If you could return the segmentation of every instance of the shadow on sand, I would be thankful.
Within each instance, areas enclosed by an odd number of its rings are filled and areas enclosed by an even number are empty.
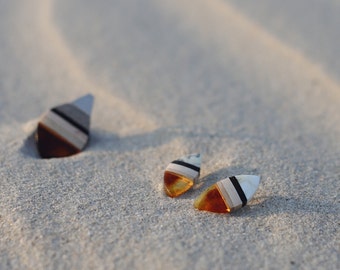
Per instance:
[[[83,151],[90,152],[103,151],[126,152],[136,151],[144,149],[151,147],[157,147],[164,144],[168,142],[177,136],[180,136],[179,132],[175,131],[171,131],[163,129],[158,129],[151,132],[144,133],[140,134],[135,134],[130,136],[120,137],[118,135],[105,131],[95,129],[91,131],[89,143],[88,144]],[[40,159],[39,154],[37,150],[34,133],[33,133],[27,137],[19,151],[22,153],[22,154],[31,158]]]

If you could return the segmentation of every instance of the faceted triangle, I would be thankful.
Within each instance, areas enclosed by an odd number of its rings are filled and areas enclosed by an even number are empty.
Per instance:
[[[176,197],[184,193],[188,190],[193,186],[193,180],[177,174],[173,172],[165,171],[164,176],[164,190],[166,194],[170,197]]]
[[[83,111],[88,115],[90,115],[93,107],[94,100],[94,96],[92,94],[88,94],[84,96],[79,98],[72,102],[72,104],[79,108],[79,109]]]
[[[35,135],[37,147],[42,158],[62,157],[69,156],[80,152],[87,144],[89,139],[90,117],[94,99],[92,95],[89,94],[76,100],[72,103],[68,103],[54,107],[43,116],[39,122]]]
[[[250,201],[258,188],[258,187],[260,183],[260,176],[252,175],[238,175],[234,177],[238,180],[238,181],[247,199],[247,201]]]
[[[164,189],[166,194],[171,197],[176,197],[184,193],[188,190],[194,185],[194,181],[197,180],[200,174],[201,158],[201,154],[192,154],[180,158],[169,163],[165,170],[164,177]]]
[[[226,213],[230,212],[230,211],[225,202],[216,184],[214,184],[207,189],[196,199],[193,206],[199,210],[208,211],[218,213]]]

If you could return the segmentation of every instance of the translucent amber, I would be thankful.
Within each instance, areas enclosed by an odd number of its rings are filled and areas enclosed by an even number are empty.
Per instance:
[[[207,189],[195,200],[194,204],[195,208],[199,209],[200,210],[213,212],[220,213],[229,213],[230,211],[229,207],[226,204],[216,184],[214,184]]]
[[[172,172],[166,171],[165,170],[164,177],[164,190],[166,194],[170,197],[176,197],[184,193],[188,190],[193,186],[194,182],[193,180],[187,178]]]

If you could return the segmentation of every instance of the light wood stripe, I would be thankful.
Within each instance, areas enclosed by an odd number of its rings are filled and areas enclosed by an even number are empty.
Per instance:
[[[65,120],[58,115],[50,111],[42,118],[41,123],[50,129],[54,130],[54,131],[70,143],[76,147],[76,148],[81,149],[86,145],[88,138],[88,136]]]
[[[189,168],[182,165],[171,163],[167,166],[166,171],[173,172],[177,174],[182,175],[187,178],[195,180],[198,178],[199,174],[200,173],[194,170]]]
[[[235,210],[242,207],[242,202],[234,186],[228,177],[227,179],[222,180],[217,183],[219,188],[220,189],[223,196],[230,207],[231,210]]]

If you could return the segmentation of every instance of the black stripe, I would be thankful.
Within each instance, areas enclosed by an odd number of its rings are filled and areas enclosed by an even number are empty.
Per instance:
[[[184,166],[198,172],[200,172],[200,168],[194,165],[187,163],[183,161],[177,160],[173,161],[172,162],[172,163]]]
[[[229,178],[234,186],[242,202],[242,207],[244,207],[246,205],[247,201],[247,199],[244,193],[244,192],[241,187],[238,180],[237,180],[235,176],[231,176],[233,177],[229,177]]]
[[[87,135],[89,135],[89,130],[85,128],[81,125],[65,114],[59,110],[57,109],[59,108],[54,108],[50,111],[52,111],[71,124],[80,130]]]

